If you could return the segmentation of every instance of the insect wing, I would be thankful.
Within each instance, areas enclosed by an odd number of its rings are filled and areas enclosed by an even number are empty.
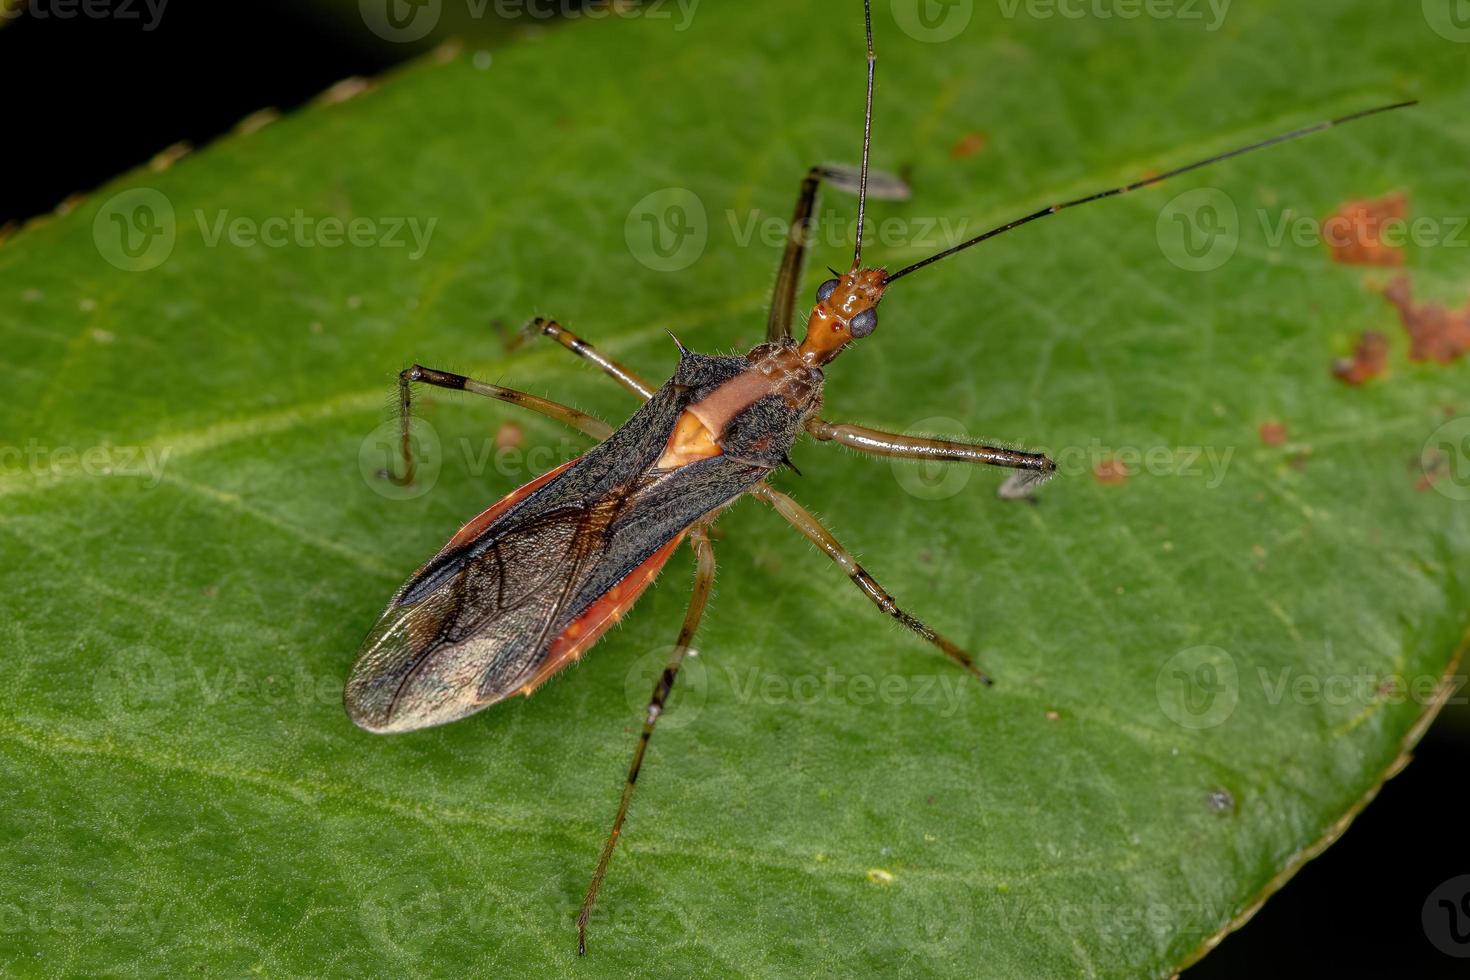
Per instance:
[[[579,574],[591,558],[578,514],[543,516],[510,528],[494,528],[488,546],[442,553],[411,579],[366,639],[347,685],[344,699],[353,722],[372,732],[401,732],[441,724],[463,717],[514,693],[525,676],[533,672],[547,645],[548,635]]]

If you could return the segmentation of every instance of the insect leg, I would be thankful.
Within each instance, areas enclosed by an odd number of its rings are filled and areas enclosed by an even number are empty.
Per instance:
[[[537,317],[526,324],[520,332],[523,337],[538,334],[550,337],[567,349],[580,357],[593,363],[627,390],[644,401],[652,396],[655,389],[637,374],[599,351],[593,346],[554,320]]]
[[[892,597],[863,568],[857,561],[813,515],[792,498],[763,483],[748,492],[753,496],[771,505],[783,518],[832,559],[877,607],[937,647],[949,658],[974,675],[987,686],[993,683],[990,677],[978,667],[968,653],[897,606]]]
[[[824,178],[836,188],[857,194],[861,185],[861,172],[854,168],[831,165],[820,165],[810,168],[802,182],[793,216],[788,231],[788,239],[778,271],[768,315],[767,342],[777,342],[790,337],[797,290],[808,243],[809,231],[818,188]],[[876,172],[869,175],[868,195],[876,199],[905,200],[911,195],[908,186],[897,176]]]
[[[796,295],[807,245],[807,237],[817,192],[823,173],[822,167],[812,167],[803,179],[792,219],[788,231],[788,238],[776,279],[768,315],[767,342],[778,342],[791,336],[791,323],[793,318]]]
[[[690,531],[690,540],[696,556],[696,571],[692,598],[672,654],[654,687],[611,831],[603,846],[600,857],[577,917],[579,956],[586,953],[586,932],[591,912],[614,849],[617,844],[650,739],[698,626],[711,590],[715,572],[714,552],[707,532],[707,525],[699,524]]]
[[[815,417],[807,423],[807,431],[820,441],[832,441],[864,453],[887,457],[920,460],[977,463],[1017,469],[999,488],[998,495],[1005,499],[1028,498],[1056,469],[1055,463],[1044,455],[951,440],[910,436],[885,432],[854,424],[832,423]]]
[[[521,406],[566,424],[595,439],[605,439],[612,431],[612,427],[602,420],[560,403],[513,389],[451,373],[428,368],[417,364],[399,374],[400,436],[404,470],[401,475],[383,474],[392,481],[405,486],[413,483],[416,468],[411,449],[411,421],[412,383],[419,382],[454,390],[462,390]]]

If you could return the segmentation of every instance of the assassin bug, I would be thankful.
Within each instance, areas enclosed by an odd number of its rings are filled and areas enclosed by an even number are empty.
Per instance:
[[[716,568],[708,529],[722,509],[747,493],[766,503],[840,567],[875,605],[907,626],[985,684],[991,681],[966,652],[905,611],[805,508],[767,483],[802,433],[876,456],[992,465],[1016,471],[1001,487],[1001,497],[1025,498],[1056,469],[1045,455],[949,440],[910,437],[822,419],[823,369],[851,342],[874,333],[879,303],[892,283],[928,265],[1060,210],[1143,188],[1213,163],[1413,103],[1401,102],[1318,123],[1124,185],[1035,211],[891,273],[862,265],[862,234],[867,198],[905,196],[902,182],[869,171],[875,63],[870,0],[865,0],[867,79],[861,168],[813,167],[802,183],[768,316],[766,341],[742,357],[710,356],[679,347],[680,359],[673,377],[657,389],[553,320],[532,320],[527,332],[548,337],[597,366],[644,403],[619,429],[570,407],[508,388],[416,365],[400,373],[402,483],[415,478],[410,439],[412,384],[419,383],[472,392],[537,411],[602,441],[589,452],[527,483],[472,520],[402,586],[364,642],[345,688],[345,707],[353,722],[372,733],[405,732],[458,720],[516,694],[530,694],[557,671],[581,657],[635,602],[683,540],[689,539],[697,559],[693,595],[671,656],[652,692],[615,818],[577,917],[579,953],[584,953],[589,916],[623,825],[647,747],[703,614]],[[790,329],[817,189],[822,180],[857,192],[857,236],[851,268],[821,283],[799,344]]]

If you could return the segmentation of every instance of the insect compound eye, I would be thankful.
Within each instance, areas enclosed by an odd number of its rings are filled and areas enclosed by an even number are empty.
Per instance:
[[[839,279],[830,279],[819,286],[816,295],[816,302],[824,302],[831,296],[839,284]]]
[[[872,334],[877,327],[877,318],[876,309],[868,308],[853,316],[849,322],[850,333],[855,338],[863,338]]]

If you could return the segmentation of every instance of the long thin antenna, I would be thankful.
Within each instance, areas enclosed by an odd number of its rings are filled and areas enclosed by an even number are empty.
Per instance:
[[[876,58],[874,49],[871,10],[871,0],[864,0],[864,5],[867,51],[867,78],[863,145],[860,178],[855,251],[852,269],[860,269],[862,251],[871,139],[874,82]]]
[[[1368,109],[1312,125],[1229,151],[1118,187],[1048,207],[992,229],[902,269],[886,277],[885,284],[889,284],[900,278],[942,259],[1019,227],[1062,210],[1125,193],[1160,183],[1173,177],[1235,157],[1300,138],[1373,115],[1416,105],[1417,99]]]

